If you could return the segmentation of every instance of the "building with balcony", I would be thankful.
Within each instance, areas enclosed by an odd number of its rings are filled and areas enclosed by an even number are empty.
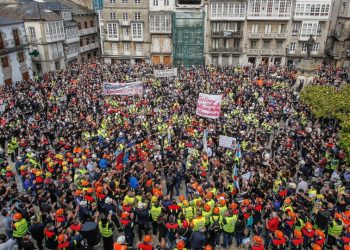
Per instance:
[[[5,84],[10,85],[14,84],[19,81],[23,80],[27,80],[33,77],[31,62],[31,58],[29,54],[29,50],[28,41],[25,33],[25,29],[23,21],[19,21],[11,18],[0,17],[0,86]]]
[[[103,55],[105,62],[112,63],[116,61],[123,61],[133,63],[150,62],[150,41],[151,43],[149,28],[149,0],[104,0],[103,6],[103,10],[100,14],[100,24],[103,48]]]
[[[150,48],[151,52],[151,60],[153,64],[171,64],[172,62],[171,53],[172,55],[172,43],[171,39],[172,27],[172,14],[174,10],[175,3],[174,0],[151,0],[149,7],[149,30],[151,38],[151,44]]]
[[[212,0],[207,4],[206,44],[205,48],[206,60],[206,64],[221,65],[236,65],[242,62],[241,54],[243,50],[242,48],[243,40],[243,30],[246,17],[247,5],[246,1],[233,1]]]
[[[66,33],[71,34],[69,40],[74,39],[74,43],[70,43],[65,47],[66,57],[67,62],[83,62],[93,57],[97,57],[101,55],[99,35],[97,13],[92,10],[92,5],[84,4],[85,1],[77,1],[81,3],[84,5],[78,5],[76,0],[75,1],[65,0],[60,0],[59,4],[65,6],[69,9],[60,8],[60,14],[64,20]],[[57,0],[55,3],[58,5]],[[72,26],[68,26],[69,23]]]
[[[255,65],[262,64],[267,65],[280,64],[284,64],[286,60],[285,56],[288,37],[290,30],[290,20],[292,16],[293,2],[292,0],[247,0],[248,3],[247,8],[247,16],[244,28],[245,31],[244,36],[244,44],[243,48],[244,54],[243,64],[250,63]]]
[[[288,64],[297,64],[301,58],[306,56],[307,52],[305,42],[310,38],[311,34],[315,40],[315,44],[312,50],[312,55],[318,64],[324,61],[325,53],[325,46],[329,29],[331,9],[332,9],[332,0],[296,0],[292,20],[290,24],[291,32],[290,38],[288,40],[288,46],[286,47],[288,62]]]
[[[334,2],[331,15],[331,22],[328,35],[326,47],[326,62],[333,64],[339,67],[346,66],[350,66],[350,2],[347,0],[343,0]]]
[[[22,3],[2,5],[0,16],[19,20],[24,22],[25,30],[29,44],[29,49],[32,55],[31,56],[33,72],[38,73],[43,73],[54,70],[64,69],[66,64],[64,54],[64,45],[65,37],[64,22],[60,15],[50,10],[43,7],[39,4],[35,2],[25,2],[27,3]]]

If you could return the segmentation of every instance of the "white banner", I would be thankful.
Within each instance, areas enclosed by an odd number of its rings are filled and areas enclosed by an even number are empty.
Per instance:
[[[103,89],[103,94],[106,95],[142,95],[143,93],[143,86],[142,82],[138,82],[120,83],[112,83],[104,82],[102,87]]]
[[[168,77],[177,76],[177,68],[172,68],[172,69],[156,70],[154,70],[154,76],[158,78],[163,77]]]
[[[233,149],[235,142],[235,138],[221,135],[219,137],[219,146],[227,148]]]
[[[196,114],[203,117],[215,119],[219,117],[220,115],[221,103],[222,99],[222,95],[212,95],[201,93],[200,92],[197,104]]]

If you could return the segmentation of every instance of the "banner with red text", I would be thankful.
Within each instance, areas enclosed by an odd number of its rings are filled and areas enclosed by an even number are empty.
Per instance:
[[[215,119],[219,117],[220,115],[221,103],[222,99],[222,95],[211,95],[200,93],[199,96],[197,104],[196,114],[203,117]]]
[[[103,89],[103,94],[106,95],[142,95],[143,93],[143,86],[142,82],[138,82],[120,83],[112,83],[104,82],[102,87]]]

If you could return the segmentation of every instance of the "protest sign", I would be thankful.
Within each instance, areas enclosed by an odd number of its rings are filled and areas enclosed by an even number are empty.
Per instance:
[[[234,145],[235,138],[221,135],[219,137],[219,146],[232,149]]]
[[[163,77],[168,77],[177,76],[177,68],[172,68],[172,69],[156,70],[154,70],[154,76],[158,78]]]
[[[112,83],[104,82],[102,88],[103,86],[103,94],[106,95],[142,95],[143,91],[143,86],[142,82],[138,82],[120,83]]]
[[[212,95],[200,93],[199,96],[197,104],[196,114],[203,117],[215,119],[219,117],[220,115],[221,103],[222,99],[222,95]]]

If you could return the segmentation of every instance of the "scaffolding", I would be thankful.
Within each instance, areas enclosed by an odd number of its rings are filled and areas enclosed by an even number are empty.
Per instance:
[[[200,65],[204,64],[204,28],[205,12],[174,12],[172,20],[172,30],[173,38],[172,36],[173,52],[173,65],[180,65],[182,64],[187,67],[194,65]]]

